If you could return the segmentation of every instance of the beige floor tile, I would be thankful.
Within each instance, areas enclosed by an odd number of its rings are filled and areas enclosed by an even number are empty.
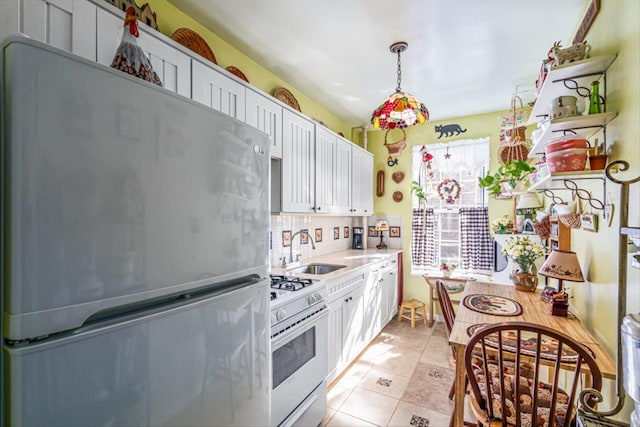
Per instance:
[[[345,387],[338,383],[331,388],[328,392],[327,399],[327,405],[329,408],[337,410],[351,393],[355,387]]]
[[[361,419],[349,415],[341,412],[337,411],[329,421],[326,427],[376,427],[376,424],[373,424]]]
[[[377,392],[384,395],[397,399],[401,397],[409,382],[409,378],[372,368],[362,380],[358,387]]]
[[[400,401],[388,426],[399,427],[448,427],[450,419],[450,415],[443,414],[429,409],[406,402]]]
[[[411,377],[412,374],[419,360],[420,360],[421,353],[410,354],[406,352],[398,351],[390,351],[374,359],[374,368],[386,372],[406,377]]]
[[[447,338],[436,336],[432,336],[429,340],[421,357],[420,362],[428,363],[451,368],[452,366],[451,362],[452,354]]]
[[[337,384],[343,387],[352,388],[358,385],[364,376],[368,371],[374,364],[371,362],[360,360],[347,369],[347,370],[342,376],[339,380]]]
[[[371,391],[357,387],[344,402],[340,408],[340,412],[342,412],[380,426],[386,426],[391,418],[399,401],[396,399]]]

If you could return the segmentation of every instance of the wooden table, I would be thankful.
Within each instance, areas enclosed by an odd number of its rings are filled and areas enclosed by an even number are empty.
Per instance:
[[[462,427],[464,419],[464,408],[465,368],[464,354],[466,345],[469,339],[467,328],[475,324],[484,323],[495,323],[511,321],[528,322],[545,326],[564,333],[579,342],[587,345],[595,355],[595,360],[604,378],[616,379],[616,367],[615,362],[607,352],[576,317],[551,316],[549,304],[540,300],[540,289],[536,292],[519,292],[513,286],[499,285],[493,283],[468,281],[467,280],[462,298],[472,294],[481,294],[496,295],[516,300],[522,305],[523,313],[518,316],[499,316],[480,313],[469,309],[461,303],[458,308],[449,343],[456,348],[454,419],[454,426]]]
[[[434,323],[434,310],[435,302],[438,301],[436,285],[438,280],[442,281],[444,283],[448,293],[453,294],[463,292],[465,284],[468,280],[476,280],[470,276],[458,275],[453,275],[445,278],[442,274],[434,273],[436,274],[426,274],[422,276],[430,287],[429,292],[429,315],[428,326],[432,327]]]

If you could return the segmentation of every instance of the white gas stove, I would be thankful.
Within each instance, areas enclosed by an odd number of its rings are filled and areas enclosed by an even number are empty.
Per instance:
[[[271,275],[271,332],[272,354],[272,404],[271,425],[276,426],[309,425],[319,425],[326,413],[326,379],[328,368],[328,293],[327,284],[320,280],[290,276],[281,276]]]
[[[301,312],[314,311],[309,309],[315,306],[326,306],[326,301],[328,297],[328,292],[326,283],[320,280],[293,276],[279,275],[271,275],[271,318],[272,332],[275,325],[288,319]]]

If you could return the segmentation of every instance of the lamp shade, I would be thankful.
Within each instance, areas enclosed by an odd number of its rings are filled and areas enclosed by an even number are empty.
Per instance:
[[[539,271],[539,274],[548,277],[575,282],[585,282],[576,253],[569,251],[553,250]]]
[[[375,230],[378,231],[388,231],[389,229],[387,221],[381,220],[377,221],[376,222]]]
[[[515,209],[532,209],[537,208],[541,206],[541,204],[536,194],[527,192],[520,195],[518,202]]]
[[[400,128],[404,128],[418,124],[421,124],[429,120],[429,113],[425,105],[418,100],[412,95],[402,92],[395,92],[385,100],[372,114],[371,122],[375,128],[379,128],[385,130]]]

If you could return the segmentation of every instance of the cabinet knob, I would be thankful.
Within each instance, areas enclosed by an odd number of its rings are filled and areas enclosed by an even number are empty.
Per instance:
[[[321,210],[321,207],[319,207],[315,208],[319,211]]]

